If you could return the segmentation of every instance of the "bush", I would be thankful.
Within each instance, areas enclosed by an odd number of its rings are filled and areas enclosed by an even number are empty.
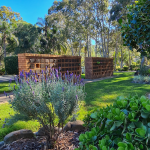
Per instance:
[[[18,72],[18,56],[8,56],[10,57],[5,57],[4,59],[5,65],[5,69],[8,75],[9,74],[16,74],[17,76]]]
[[[3,67],[0,71],[0,75],[4,75],[5,71],[5,69]]]
[[[68,75],[70,74],[65,75],[65,81],[63,81],[61,77],[61,73],[58,73],[58,70],[54,70],[52,69],[49,76],[49,71],[47,70],[41,73],[40,77],[39,78],[37,74],[32,73],[32,71],[28,72],[30,73],[25,73],[26,75],[26,81],[24,78],[23,72],[20,73],[20,79],[15,79],[16,81],[17,86],[13,93],[14,93],[14,99],[8,103],[12,104],[12,108],[16,111],[16,115],[11,118],[8,123],[11,124],[18,120],[29,120],[33,119],[34,120],[38,120],[39,122],[44,128],[47,135],[47,142],[49,143],[52,138],[52,134],[54,133],[54,124],[57,117],[59,119],[58,123],[58,127],[62,127],[63,129],[63,125],[66,119],[77,111],[79,107],[79,100],[83,100],[85,95],[84,96],[83,85],[84,87],[83,78],[80,82],[79,80],[79,76],[73,78],[73,74]],[[74,81],[76,82],[74,85]],[[50,147],[49,145],[48,143],[48,147]],[[49,125],[50,127],[46,126]]]
[[[147,83],[150,83],[150,77],[149,76],[145,76],[137,75],[139,76],[134,76],[133,81],[133,82],[138,83],[145,83],[143,82]]]
[[[112,105],[102,109],[96,111],[92,113],[87,115],[85,119],[85,126],[87,127],[88,131],[84,134],[80,134],[79,139],[80,143],[79,144],[79,148],[74,149],[77,150],[148,150],[150,146],[149,138],[150,134],[150,101],[144,96],[139,97],[136,95],[132,97],[130,96],[126,98],[122,96],[117,97],[116,102]]]
[[[129,67],[128,66],[124,66],[123,69],[123,71],[128,71]]]

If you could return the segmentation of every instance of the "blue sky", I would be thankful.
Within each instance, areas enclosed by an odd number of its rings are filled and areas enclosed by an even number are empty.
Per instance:
[[[11,7],[14,12],[16,12],[20,13],[20,14],[24,21],[25,21],[34,25],[35,24],[36,24],[38,17],[40,17],[44,18],[45,15],[48,14],[48,10],[52,5],[54,1],[55,0],[0,0],[0,7],[2,6]]]

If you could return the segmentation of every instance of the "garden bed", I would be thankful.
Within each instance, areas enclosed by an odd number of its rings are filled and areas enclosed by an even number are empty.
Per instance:
[[[24,149],[31,150],[35,149],[38,150],[42,150],[46,149],[46,137],[42,136],[43,137],[38,137],[31,139],[22,139],[12,142],[14,143],[8,144],[6,145],[1,148],[1,150],[8,150],[12,149],[17,150],[26,150]],[[79,135],[84,132],[81,132],[77,133],[79,132],[67,131],[69,132],[64,132],[59,135],[57,140],[55,144],[55,147],[52,149],[50,150],[73,150],[79,146]]]

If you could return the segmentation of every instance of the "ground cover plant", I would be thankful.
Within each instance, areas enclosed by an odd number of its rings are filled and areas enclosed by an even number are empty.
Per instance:
[[[85,134],[80,134],[79,139],[80,140],[79,147],[74,150],[116,150],[114,149],[121,150],[148,150],[150,146],[150,140],[149,142],[150,132],[150,101],[144,96],[139,97],[136,95],[134,96],[129,96],[126,98],[122,96],[117,97],[117,98],[113,105],[107,106],[106,108],[100,109],[88,115],[85,119],[85,125],[88,129],[90,131],[85,132]]]
[[[121,95],[126,96],[130,94],[135,96],[136,92],[139,96],[145,95],[150,92],[149,87],[150,89],[150,85],[146,84],[134,84],[130,82],[134,79],[133,78],[134,72],[116,72],[112,74],[118,76],[115,78],[110,79],[106,79],[101,81],[85,84],[85,92],[87,93],[86,97],[84,101],[82,101],[82,107],[81,105],[79,112],[79,116],[76,118],[79,120],[83,120],[84,116],[90,111],[96,108],[102,108],[115,102],[116,98]],[[5,118],[10,118],[9,115],[9,111],[12,116],[14,113],[10,107],[10,105],[6,103],[7,104],[1,104],[0,107],[0,119],[1,117],[0,124],[0,141],[3,140],[4,136],[10,132],[21,129],[30,129],[34,132],[37,131],[40,125],[37,121],[32,121],[32,120],[27,122],[21,121],[17,122],[11,126],[5,126],[5,128],[1,128],[5,122]],[[84,73],[81,77],[85,77]]]
[[[62,77],[60,72],[56,69],[55,70],[51,68],[50,71],[46,69],[46,71],[42,71],[41,75],[39,76],[31,71],[31,69],[29,73],[25,72],[26,75],[25,78],[23,72],[20,72],[20,78],[15,78],[17,88],[14,87],[14,91],[13,92],[14,96],[13,100],[10,100],[9,102],[15,112],[15,115],[11,116],[12,117],[8,120],[4,120],[8,124],[12,124],[17,121],[20,120],[36,120],[41,124],[45,131],[47,138],[47,147],[51,149],[52,144],[52,140],[54,140],[55,141],[57,137],[53,138],[51,137],[54,133],[54,128],[56,124],[55,120],[58,119],[58,128],[62,127],[63,129],[63,125],[66,120],[70,116],[74,114],[78,109],[79,105],[79,100],[84,99],[84,93],[83,88],[84,84],[82,79],[80,82],[80,77],[78,76],[74,76],[73,74],[69,74],[69,72],[68,71],[65,75],[65,80],[62,80]],[[5,124],[3,124],[3,127],[5,127]]]

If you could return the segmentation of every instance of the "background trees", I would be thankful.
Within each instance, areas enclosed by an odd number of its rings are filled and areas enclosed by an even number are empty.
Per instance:
[[[18,38],[19,45],[16,45],[14,41],[7,39],[6,50],[8,53],[12,52],[15,54],[26,52],[33,53],[40,53],[42,54],[47,53],[52,54],[79,55],[83,57],[89,57],[93,56],[102,57],[114,57],[114,69],[119,65],[122,69],[124,65],[131,66],[135,60],[134,57],[140,54],[134,50],[134,56],[132,51],[129,51],[129,45],[123,45],[123,41],[124,39],[121,35],[121,30],[118,21],[120,18],[124,22],[128,17],[129,9],[125,9],[127,5],[134,4],[134,0],[128,0],[126,1],[118,0],[63,0],[61,1],[54,1],[53,5],[49,8],[48,13],[44,18],[38,18],[36,25],[31,24],[23,21],[19,14],[12,11],[11,9],[4,6],[0,8],[0,16],[2,20],[12,24],[14,23],[17,25],[14,29],[13,33],[16,38]],[[2,30],[0,33],[0,37],[2,37]]]

